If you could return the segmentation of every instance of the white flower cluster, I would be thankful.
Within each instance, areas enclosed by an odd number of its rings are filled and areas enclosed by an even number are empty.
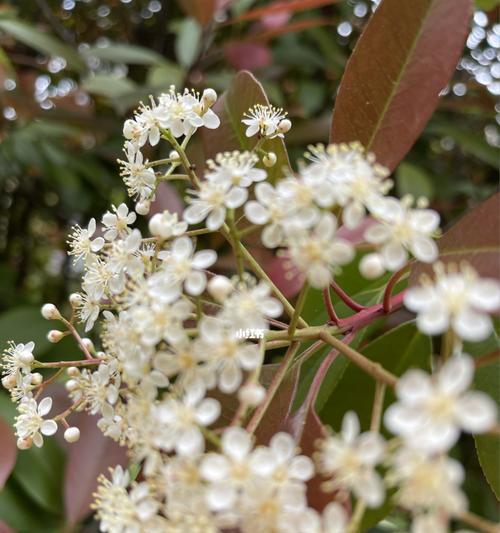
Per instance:
[[[124,126],[126,162],[122,162],[122,174],[139,214],[147,214],[159,180],[154,168],[166,164],[169,177],[181,164],[191,179],[188,205],[181,218],[167,211],[151,216],[147,238],[134,225],[137,216],[123,203],[103,215],[99,226],[93,218],[85,229],[75,225],[69,241],[69,253],[83,268],[82,290],[69,296],[73,316],[67,321],[51,303],[42,308],[44,318],[60,321],[67,329],[50,331],[52,343],[71,333],[86,359],[60,365],[67,368],[65,385],[73,404],[50,420],[51,397],[39,398],[47,383],[36,368],[57,368],[57,363],[41,363],[33,357],[34,343],[11,344],[3,355],[3,383],[19,406],[15,424],[19,448],[43,445],[43,435],[52,435],[64,424],[66,441],[76,442],[80,432],[65,421],[74,411],[83,410],[97,416],[101,432],[128,448],[131,460],[141,466],[141,481],[131,481],[128,472],[115,467],[110,479],[101,476],[94,506],[103,532],[211,532],[344,533],[351,528],[350,498],[376,509],[385,502],[388,486],[394,489],[396,502],[415,516],[413,531],[441,531],[449,518],[466,510],[466,499],[460,488],[464,476],[460,464],[446,456],[462,431],[482,433],[496,425],[496,405],[484,394],[468,390],[473,378],[474,362],[455,347],[454,354],[431,376],[419,370],[410,370],[396,382],[397,401],[385,411],[385,425],[397,438],[387,442],[377,429],[362,433],[357,415],[347,412],[340,432],[320,439],[313,459],[301,454],[292,435],[280,431],[262,445],[248,421],[271,398],[259,382],[270,337],[282,333],[280,348],[294,340],[292,328],[279,320],[289,304],[265,275],[256,280],[241,267],[244,232],[261,228],[261,242],[268,248],[283,248],[313,288],[328,288],[337,270],[355,257],[354,245],[336,235],[340,224],[353,230],[371,216],[364,238],[377,250],[364,258],[360,268],[367,278],[402,268],[411,254],[423,262],[433,262],[438,254],[434,241],[440,218],[434,211],[386,196],[391,186],[385,170],[357,144],[311,147],[297,175],[288,172],[274,185],[268,182],[266,168],[277,161],[276,155],[264,150],[266,140],[282,137],[292,126],[282,110],[258,104],[243,117],[247,137],[259,135],[254,150],[221,153],[208,162],[204,178],[193,177],[184,150],[197,128],[216,128],[220,121],[211,109],[217,96],[214,91],[176,93],[173,89],[142,107]],[[408,290],[405,304],[418,313],[417,324],[424,333],[437,334],[451,330],[462,340],[482,340],[493,330],[488,314],[500,306],[497,283],[477,278],[470,267],[436,267],[436,280]],[[204,236],[218,229],[231,246],[239,275],[230,278],[210,271],[219,259],[215,249],[198,247]],[[311,505],[308,484],[321,475],[325,489],[336,494],[323,510]],[[167,160],[147,161],[140,150],[147,143],[155,147],[163,137],[174,149]],[[79,335],[73,323],[77,320],[90,332],[99,320],[100,350]],[[233,394],[237,412],[222,400]],[[204,222],[204,227],[190,230],[189,226]],[[240,333],[259,332],[258,338]]]

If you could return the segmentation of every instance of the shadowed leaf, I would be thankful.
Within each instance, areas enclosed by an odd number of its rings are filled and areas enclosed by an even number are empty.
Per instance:
[[[217,6],[216,0],[178,0],[178,3],[185,13],[190,16],[197,20],[201,25],[205,25],[212,20],[212,18]]]
[[[0,418],[0,490],[3,488],[16,462],[17,451],[16,442],[11,425],[6,422],[3,418]]]

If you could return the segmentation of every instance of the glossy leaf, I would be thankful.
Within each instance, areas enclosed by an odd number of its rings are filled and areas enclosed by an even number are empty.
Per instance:
[[[90,512],[90,505],[93,500],[93,494],[97,487],[97,479],[100,474],[109,475],[108,468],[119,464],[126,465],[126,451],[110,438],[105,437],[97,426],[97,419],[84,413],[79,413],[73,416],[72,423],[79,427],[81,434],[80,440],[68,447],[67,461],[64,476],[64,504],[66,517],[70,525],[74,525]]]
[[[76,50],[60,41],[56,38],[46,33],[42,32],[33,26],[19,20],[8,18],[0,18],[0,29],[22,43],[50,57],[60,56],[66,60],[69,67],[79,72],[85,71],[86,67],[84,62]]]
[[[194,19],[184,19],[179,25],[177,29],[177,38],[175,44],[176,57],[181,65],[185,68],[191,67],[195,61],[200,49],[201,27]]]
[[[398,168],[396,172],[396,182],[398,193],[401,197],[408,193],[415,198],[424,197],[431,201],[434,198],[435,194],[434,186],[431,178],[422,167],[405,162],[403,162]]]
[[[186,14],[195,19],[199,24],[204,25],[211,21],[217,7],[217,0],[177,0],[180,6]]]
[[[375,153],[379,161],[392,170],[410,149],[438,104],[440,91],[445,87],[454,71],[469,30],[469,19],[472,9],[472,0],[415,0],[411,2],[402,2],[398,0],[383,0],[373,15],[360,38],[348,63],[340,85],[333,116],[331,138],[333,142],[360,141],[366,148]]]
[[[92,46],[84,53],[89,56],[93,56],[106,61],[131,64],[148,65],[156,65],[160,64],[164,61],[162,56],[156,52],[147,48],[140,46],[123,43],[111,43],[105,46]]]
[[[256,104],[268,105],[269,101],[262,86],[249,71],[241,71],[236,75],[227,91],[223,93],[214,106],[214,110],[221,120],[221,124],[218,129],[208,131],[203,128],[202,132],[206,158],[212,158],[219,152],[238,150],[248,150],[253,148],[257,141],[257,136],[249,138],[245,135],[245,125],[241,122],[243,115],[248,109]],[[265,142],[262,147],[265,151],[273,151],[277,156],[277,162],[272,168],[268,169],[269,180],[273,181],[282,175],[282,169],[291,167],[289,161],[284,142],[279,137]]]
[[[441,261],[457,263],[461,261],[466,261],[470,264],[484,277],[499,277],[498,262],[498,255],[500,251],[500,235],[498,229],[498,214],[500,210],[500,193],[497,193],[473,209],[452,226],[438,241]],[[411,270],[410,284],[416,284],[423,272],[431,273],[430,266],[416,262]]]
[[[0,417],[0,490],[3,488],[16,462],[17,451],[16,440],[14,436],[13,430],[11,425],[5,421],[4,417]]]
[[[136,84],[130,79],[107,74],[98,74],[84,80],[82,84],[82,88],[90,93],[111,98],[117,98],[123,95],[131,92],[136,89]]]

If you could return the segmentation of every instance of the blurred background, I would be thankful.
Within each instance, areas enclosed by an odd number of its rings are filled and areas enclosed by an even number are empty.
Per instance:
[[[86,224],[90,217],[100,217],[110,204],[127,200],[115,160],[121,156],[123,121],[142,98],[167,90],[171,84],[199,88],[212,87],[222,93],[237,70],[250,69],[263,84],[272,103],[287,110],[294,125],[287,137],[291,161],[300,156],[308,143],[327,142],[335,94],[347,60],[377,1],[291,0],[285,2],[238,0],[16,0],[0,2],[0,329],[0,348],[8,339],[37,341],[37,355],[50,359],[65,356],[65,342],[52,347],[45,339],[48,325],[38,314],[43,302],[63,303],[67,294],[78,286],[78,273],[72,270],[66,254],[66,236],[72,223]],[[476,9],[465,48],[451,84],[442,90],[441,104],[419,140],[394,175],[397,194],[427,195],[446,223],[491,194],[497,188],[500,109],[500,29],[497,0],[476,0]],[[0,496],[0,518],[18,531],[56,531],[63,522],[63,454],[56,444],[24,454]],[[478,513],[491,516],[496,504],[490,495],[485,496],[480,471],[470,482],[469,494]],[[7,420],[12,414],[6,397],[0,396],[1,413]],[[171,195],[165,202],[175,202]]]

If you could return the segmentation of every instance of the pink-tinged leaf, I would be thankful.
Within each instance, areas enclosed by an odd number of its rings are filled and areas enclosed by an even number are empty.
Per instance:
[[[246,21],[258,20],[282,13],[286,13],[290,14],[296,12],[322,7],[331,4],[335,3],[339,0],[292,0],[284,1],[280,0],[271,3],[270,5],[264,7],[256,8],[247,12],[230,22],[231,23]]]
[[[365,232],[368,228],[376,223],[374,219],[370,217],[366,217],[359,225],[356,229],[350,229],[345,226],[341,226],[338,230],[336,235],[339,237],[348,241],[354,245],[361,243],[365,241],[364,236]]]
[[[376,154],[378,161],[392,170],[409,150],[419,135],[438,104],[440,91],[445,87],[453,73],[463,48],[469,29],[469,22],[473,4],[472,0],[383,0],[366,26],[348,62],[336,100],[332,123],[331,140],[335,142],[359,141],[369,150]]]
[[[215,0],[178,0],[178,3],[185,13],[197,20],[198,23],[203,26],[207,24],[211,21],[219,3]]]
[[[287,251],[280,256],[275,256],[265,265],[265,269],[270,278],[283,294],[287,298],[291,298],[299,292],[305,280],[304,276],[291,260]]]
[[[273,13],[266,15],[260,20],[259,24],[265,29],[272,29],[284,26],[285,24],[289,22],[290,18],[292,17],[292,13],[284,11],[283,12]]]
[[[4,419],[0,417],[0,490],[4,487],[5,483],[13,469],[16,462],[17,452],[16,440],[11,426]]]
[[[219,152],[238,150],[251,150],[257,142],[257,135],[249,138],[245,135],[246,127],[241,121],[245,112],[256,104],[269,105],[269,101],[263,87],[251,73],[245,70],[238,73],[233,80],[229,88],[223,93],[214,106],[213,109],[220,118],[221,124],[218,129],[214,130],[201,129],[206,159],[213,158]],[[270,140],[266,140],[262,146],[263,150],[275,152],[278,161],[272,168],[267,169],[270,181],[274,181],[283,175],[283,169],[291,168],[284,142],[281,138],[275,138]]]
[[[161,182],[157,188],[155,201],[152,202],[149,215],[152,216],[157,213],[162,213],[164,209],[182,216],[184,205],[176,189],[170,183]]]
[[[497,193],[473,209],[452,226],[438,241],[441,261],[447,263],[458,263],[465,261],[472,265],[481,276],[486,277],[500,278],[498,263],[500,248],[500,233],[498,227],[498,218],[500,211],[500,193]],[[416,262],[411,270],[410,284],[418,283],[419,278],[424,272],[428,274],[432,273],[432,268],[428,265]]]
[[[13,531],[5,522],[1,521],[0,522],[0,533],[14,533],[14,529]]]
[[[127,461],[125,448],[120,447],[110,438],[104,437],[97,425],[97,418],[83,413],[76,413],[71,420],[71,424],[79,427],[81,434],[80,440],[68,446],[68,451],[64,483],[64,500],[66,516],[68,524],[73,525],[77,523],[90,512],[90,505],[93,500],[93,494],[97,487],[97,479],[100,474],[108,475],[109,467],[113,467],[118,464],[125,465]]]
[[[265,67],[270,65],[272,61],[272,57],[270,49],[265,45],[256,43],[235,41],[227,44],[224,48],[225,55],[229,63],[237,70],[246,69],[251,71],[256,69]]]
[[[297,32],[321,26],[332,25],[333,23],[332,19],[324,17],[317,17],[294,22],[252,35],[250,38],[253,40],[257,40],[261,42],[266,42],[280,35]]]

